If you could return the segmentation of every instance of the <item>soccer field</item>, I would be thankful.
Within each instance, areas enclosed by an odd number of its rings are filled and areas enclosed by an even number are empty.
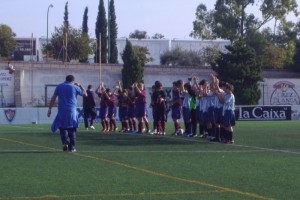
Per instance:
[[[198,137],[192,138],[171,135],[174,126],[169,122],[167,129],[167,135],[163,136],[140,134],[110,133],[100,133],[101,128],[99,124],[96,125],[96,131],[84,130],[82,124],[77,134],[77,153],[63,153],[59,134],[51,134],[49,125],[0,125],[0,200],[23,199],[102,199],[113,200],[117,199],[140,200],[148,200],[159,199],[163,200],[236,199],[300,199],[300,192],[298,188],[300,184],[300,121],[260,121],[242,122],[238,121],[235,130],[235,145],[212,143]]]

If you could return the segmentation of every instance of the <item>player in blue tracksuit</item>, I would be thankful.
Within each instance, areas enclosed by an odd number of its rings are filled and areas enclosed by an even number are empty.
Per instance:
[[[58,129],[60,130],[60,134],[63,147],[63,152],[68,150],[72,152],[76,151],[75,146],[76,135],[76,131],[78,127],[77,101],[77,95],[84,96],[88,96],[84,88],[80,83],[76,83],[74,75],[67,75],[65,82],[60,84],[56,87],[53,95],[50,102],[48,111],[47,116],[50,117],[51,115],[51,109],[54,105],[57,97],[58,97],[58,112],[56,117],[51,127],[52,132],[54,132]]]

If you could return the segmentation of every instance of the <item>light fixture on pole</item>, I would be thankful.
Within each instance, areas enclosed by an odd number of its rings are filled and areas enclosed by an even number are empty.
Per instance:
[[[54,7],[51,3],[48,7],[47,14],[47,31],[46,46],[47,49],[46,50],[46,62],[48,62],[48,24],[49,10],[50,8]]]

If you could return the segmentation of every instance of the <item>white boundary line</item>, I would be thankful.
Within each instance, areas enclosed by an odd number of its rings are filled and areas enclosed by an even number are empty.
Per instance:
[[[79,150],[78,153],[249,153],[266,152],[263,150],[254,150],[236,151],[204,151],[206,150],[200,151],[187,151],[189,150],[183,151],[109,151],[105,150],[101,151],[102,150],[97,151],[89,150]],[[61,152],[63,151],[53,150],[54,151],[48,150],[42,150],[31,149],[27,150],[1,150],[0,153],[54,153]]]

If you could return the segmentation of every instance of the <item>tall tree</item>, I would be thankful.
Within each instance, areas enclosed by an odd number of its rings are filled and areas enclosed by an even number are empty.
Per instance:
[[[15,50],[16,44],[14,37],[16,36],[16,35],[9,26],[2,24],[0,24],[0,59],[1,61],[1,57],[6,58],[10,56],[13,52]]]
[[[123,66],[122,73],[122,77],[123,87],[126,88],[130,88],[128,87],[134,83],[134,82],[138,81],[139,69],[140,67],[138,58],[136,54],[130,41],[128,40],[126,40],[126,44],[124,49],[122,53]]]
[[[219,78],[223,81],[228,82],[234,85],[235,91],[236,103],[239,105],[253,105],[257,104],[259,99],[261,95],[258,86],[258,81],[262,81],[261,72],[261,67],[256,61],[256,56],[255,51],[251,48],[247,47],[244,42],[240,41],[236,41],[232,46],[228,46],[225,48],[229,51],[226,53],[221,53],[221,55],[213,66],[213,70],[217,73]]]
[[[84,11],[83,19],[82,28],[82,33],[84,33],[88,35],[88,7],[86,7]]]
[[[90,45],[89,43],[90,39],[88,33],[88,7],[86,7],[84,12],[83,19],[82,28],[81,41],[83,46],[82,48],[86,50],[90,49]],[[90,51],[83,51],[80,59],[79,62],[84,63],[86,63],[88,60],[88,56]]]
[[[127,38],[125,47],[122,53],[123,64],[122,75],[122,80],[124,88],[128,88],[129,86],[135,82],[144,82],[143,80],[144,72],[144,68],[146,63],[152,60],[152,58],[148,56],[150,55],[149,50],[145,47],[136,46],[132,46],[131,42],[130,42]]]
[[[109,36],[108,34],[109,40],[109,50],[108,48],[109,54],[109,59],[108,63],[118,64],[118,56],[117,41],[118,29],[116,20],[116,16],[115,9],[114,0],[110,0],[109,13]]]
[[[67,33],[69,29],[69,22],[68,18],[69,18],[68,6],[68,2],[67,1],[65,5],[64,20],[64,33]]]
[[[133,49],[134,55],[138,61],[138,63],[135,67],[134,65],[134,79],[138,82],[144,82],[143,79],[144,74],[144,70],[145,64],[151,60],[153,59],[148,57],[150,55],[149,50],[145,47],[137,46],[133,46]]]
[[[97,40],[97,44],[98,46],[97,50],[95,54],[95,63],[99,63],[99,51],[101,48],[101,63],[107,63],[107,24],[106,13],[103,0],[100,0],[99,3],[97,20],[96,21],[96,25],[95,32]],[[101,47],[99,47],[100,33],[101,35]]]
[[[68,61],[69,61],[68,48],[69,32],[70,25],[69,22],[68,18],[69,14],[68,9],[68,2],[66,2],[65,7],[64,15],[63,30],[63,44],[62,48],[63,54],[64,55],[63,58],[64,58],[63,62]]]

